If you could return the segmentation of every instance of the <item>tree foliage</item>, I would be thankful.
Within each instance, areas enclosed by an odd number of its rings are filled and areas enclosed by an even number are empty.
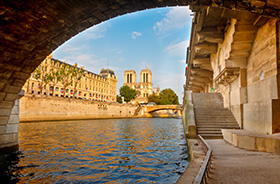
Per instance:
[[[51,70],[51,75],[50,73],[51,77],[50,76],[51,80],[51,82],[53,89],[54,87],[61,79],[61,77],[58,71]],[[53,94],[53,90],[51,93]]]
[[[45,88],[52,80],[52,75],[51,70],[50,72],[47,68],[47,64],[45,60],[44,62],[40,63],[42,64],[40,65],[35,69],[34,74],[34,78],[38,81],[39,85],[39,88],[41,94],[44,87]]]
[[[148,97],[148,102],[153,102],[157,104],[158,105],[160,101],[160,97],[158,95],[154,94],[150,95]]]
[[[179,104],[178,97],[174,91],[172,89],[168,88],[169,89],[165,89],[160,92],[159,96],[158,96],[154,94],[150,95],[148,98],[148,102],[154,102],[158,105],[170,105],[172,104],[177,105]]]
[[[160,104],[172,104],[179,105],[178,97],[177,95],[172,89],[168,88],[169,89],[165,89],[161,91],[159,97],[160,95]]]
[[[122,99],[120,95],[117,95],[117,101],[118,103],[122,103]]]
[[[136,98],[137,94],[136,90],[133,89],[128,86],[122,86],[120,89],[120,96],[124,97],[124,101],[126,102],[130,102],[132,100]]]
[[[77,89],[77,85],[81,79],[81,78],[85,76],[84,69],[84,67],[78,68],[78,67],[77,63],[75,63],[71,70],[71,73],[73,81],[74,95],[76,96]]]
[[[71,66],[66,64],[62,64],[62,65],[59,71],[59,74],[61,78],[60,79],[61,83],[63,86],[63,94],[65,97],[66,88],[73,83],[73,79],[71,70]]]
[[[63,90],[63,95],[65,95],[66,89],[69,86],[73,84],[74,91],[74,95],[76,93],[76,89],[77,85],[80,81],[85,75],[83,67],[79,68],[78,69],[77,63],[73,66],[63,63],[60,68],[48,70],[48,65],[46,61],[43,61],[36,69],[34,72],[34,77],[39,83],[40,94],[42,91],[43,87],[45,87],[50,83],[53,89],[57,83],[60,82],[63,86],[64,92]]]

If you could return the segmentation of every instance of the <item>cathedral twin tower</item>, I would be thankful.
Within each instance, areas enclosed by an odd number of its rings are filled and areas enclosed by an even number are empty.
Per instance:
[[[124,77],[124,86],[126,85],[136,90],[137,92],[137,98],[134,100],[137,101],[139,103],[147,103],[148,101],[148,96],[154,94],[152,93],[159,94],[159,86],[157,89],[153,89],[152,76],[150,69],[142,69],[140,75],[140,83],[137,83],[137,76],[135,71],[133,70],[125,70]]]

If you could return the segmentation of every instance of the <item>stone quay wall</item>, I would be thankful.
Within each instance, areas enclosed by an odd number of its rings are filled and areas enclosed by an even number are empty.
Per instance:
[[[276,20],[269,20],[266,24],[259,28],[256,34],[254,42],[252,48],[251,53],[248,59],[247,74],[247,103],[244,104],[244,129],[260,133],[269,134],[280,132],[280,115],[279,111],[280,103],[278,91],[279,89],[277,83],[279,82],[278,79],[279,73],[277,73],[277,37],[279,37],[279,32],[276,28],[277,24]]]
[[[106,102],[102,102],[86,100],[74,99],[70,98],[52,97],[41,95],[28,95],[30,96],[25,96],[20,99],[20,109],[19,120],[20,122],[41,121],[64,120],[76,120],[89,119],[112,118],[124,118],[137,117],[134,116],[137,106],[129,104],[122,104]]]

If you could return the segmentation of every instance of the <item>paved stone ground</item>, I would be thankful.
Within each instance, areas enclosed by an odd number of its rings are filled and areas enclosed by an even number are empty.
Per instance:
[[[239,183],[246,184],[244,183],[261,184],[280,184],[280,155],[276,155],[268,153],[262,152],[249,151],[237,148],[227,143],[222,139],[216,139],[210,140],[208,139],[207,141],[213,150],[213,160],[210,174],[207,182],[211,184],[226,184]]]

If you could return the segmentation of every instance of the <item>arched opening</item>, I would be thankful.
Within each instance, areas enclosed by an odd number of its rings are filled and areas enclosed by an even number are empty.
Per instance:
[[[8,3],[4,13],[6,25],[3,29],[4,31],[1,37],[2,43],[1,47],[3,51],[4,60],[0,63],[2,68],[0,90],[1,103],[0,107],[1,117],[1,122],[5,127],[2,135],[6,137],[8,141],[0,143],[1,148],[8,147],[13,147],[17,145],[18,133],[16,127],[19,120],[15,118],[14,101],[16,99],[21,88],[30,74],[48,54],[72,36],[87,28],[100,22],[125,13],[143,9],[169,5],[165,1],[153,2],[155,1],[127,2],[125,1],[120,4],[114,1],[106,2],[100,2],[96,9],[92,9],[92,2],[86,2],[89,4],[72,3],[57,2],[58,8],[50,3],[42,1],[32,4],[28,1],[21,4]],[[66,88],[55,88],[55,96],[60,96],[69,89]],[[186,1],[171,1],[170,5],[187,5]],[[96,98],[102,102],[107,97],[96,93]],[[78,98],[83,98],[89,94],[78,91]],[[262,11],[263,14],[270,14],[267,16],[278,16],[279,13],[274,14],[267,11]],[[256,11],[255,7],[250,4],[249,9],[243,11]],[[101,103],[97,105],[104,110],[107,108]],[[241,10],[244,6],[239,7],[236,3],[233,7]],[[271,10],[269,3],[263,8]],[[33,83],[31,87],[33,93],[42,93],[39,91],[33,91]],[[149,82],[148,75],[142,80]],[[229,1],[226,7],[232,7]],[[124,111],[119,111],[120,114],[124,114]],[[42,85],[37,87],[42,90]],[[217,6],[224,6],[223,3]],[[129,81],[131,82],[131,76]]]

